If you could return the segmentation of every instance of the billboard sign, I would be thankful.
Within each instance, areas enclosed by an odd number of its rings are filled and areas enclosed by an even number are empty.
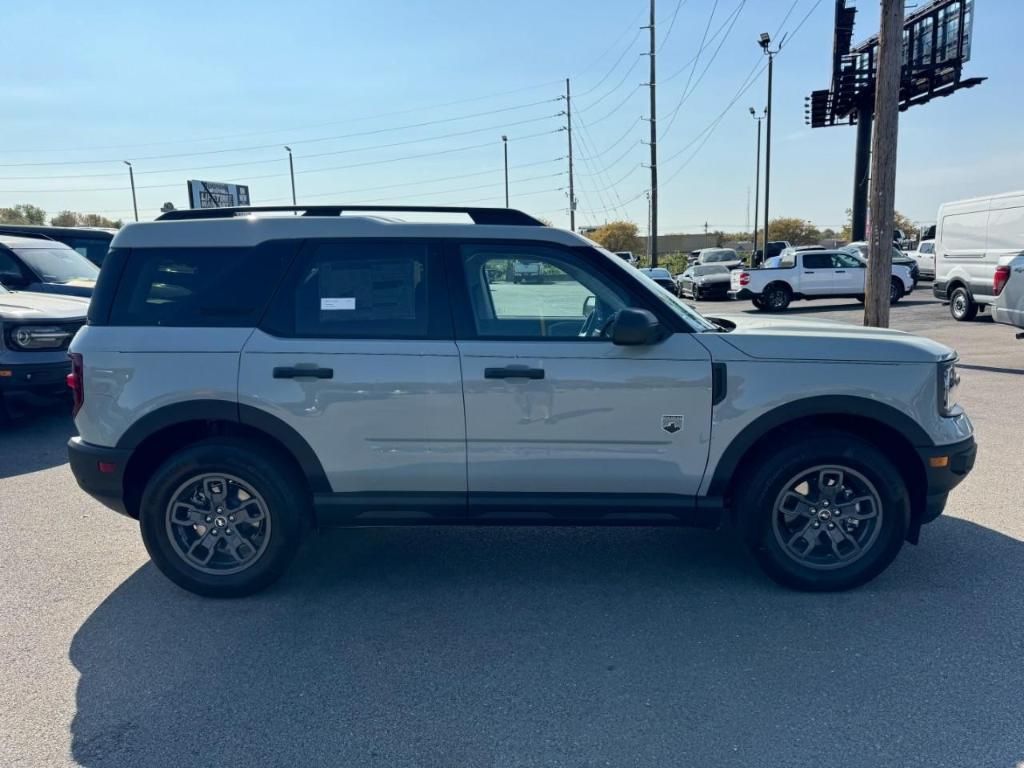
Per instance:
[[[247,185],[194,180],[187,181],[190,209],[250,206],[249,189]]]

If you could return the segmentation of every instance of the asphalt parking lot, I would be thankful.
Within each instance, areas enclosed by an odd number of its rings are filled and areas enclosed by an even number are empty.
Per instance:
[[[893,326],[956,346],[962,356],[962,402],[976,424],[980,453],[975,472],[952,494],[946,516],[924,529],[920,547],[906,546],[892,568],[865,588],[844,594],[810,595],[785,591],[763,577],[726,532],[661,529],[368,529],[328,532],[311,539],[285,579],[268,593],[240,601],[208,601],[178,590],[150,565],[133,522],[109,512],[79,491],[65,463],[65,443],[73,429],[64,403],[28,403],[14,423],[0,429],[0,766],[669,766],[1016,766],[1024,764],[1024,452],[1024,345],[1010,328],[987,321],[957,325],[925,287],[893,309]],[[861,306],[846,302],[795,303],[788,314],[860,322]],[[708,314],[753,310],[748,303],[699,305]]]

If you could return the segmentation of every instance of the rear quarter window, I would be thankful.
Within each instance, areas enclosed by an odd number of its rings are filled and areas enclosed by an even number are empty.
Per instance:
[[[264,243],[254,247],[228,248],[170,248],[132,249],[125,262],[111,307],[108,324],[126,326],[235,327],[255,326],[287,268],[295,251],[295,243]]]

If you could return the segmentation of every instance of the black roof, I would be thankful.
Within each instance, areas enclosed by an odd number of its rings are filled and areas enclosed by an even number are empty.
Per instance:
[[[42,225],[24,225],[0,223],[0,235],[15,235],[25,237],[43,237],[51,239],[55,239],[59,236],[77,235],[83,237],[90,237],[98,239],[112,240],[114,235],[104,229],[87,227],[62,227]]]

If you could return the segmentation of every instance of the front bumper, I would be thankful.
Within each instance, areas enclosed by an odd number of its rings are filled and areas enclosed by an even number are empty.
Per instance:
[[[92,445],[75,436],[68,441],[69,463],[73,474],[80,487],[87,493],[111,509],[121,514],[129,515],[125,504],[123,481],[125,470],[132,451]]]
[[[917,449],[924,466],[926,475],[926,491],[925,506],[921,522],[925,523],[933,521],[943,512],[949,492],[962,482],[973,468],[976,460],[977,446],[973,436],[953,444]]]
[[[66,390],[66,376],[71,370],[70,361],[66,359],[59,362],[39,363],[8,363],[0,361],[0,392],[19,391],[36,391],[58,392]]]

